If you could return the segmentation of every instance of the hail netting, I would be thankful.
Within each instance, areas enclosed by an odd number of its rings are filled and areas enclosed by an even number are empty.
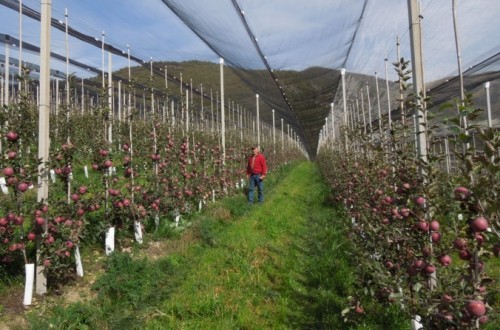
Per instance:
[[[266,1],[215,1],[207,2],[162,0],[181,20],[230,65],[243,81],[248,84],[264,103],[261,107],[261,119],[271,123],[272,115],[271,109],[275,109],[278,122],[280,117],[304,140],[309,151],[315,150],[317,145],[317,135],[329,110],[329,106],[339,82],[339,73],[331,68],[343,66],[349,50],[352,37],[358,26],[359,17],[365,2],[339,1],[329,4],[319,1],[308,2],[309,15],[298,21],[294,18],[296,7],[290,8],[285,1],[272,2]],[[337,33],[333,21],[341,22],[345,29],[341,40],[329,37]],[[359,11],[357,18],[344,14],[343,8],[351,7],[353,11]],[[255,98],[250,98],[244,102],[247,109],[255,110]]]
[[[400,56],[409,61],[408,9],[406,1],[310,1],[300,7],[292,1],[241,0],[204,2],[184,0],[162,0],[174,13],[212,49],[229,63],[238,74],[267,104],[262,116],[268,122],[273,108],[303,134],[309,146],[309,151],[316,149],[318,135],[330,110],[330,103],[334,100],[336,120],[342,120],[342,99],[339,68],[346,67],[347,99],[352,103],[363,98],[368,111],[367,96],[369,92],[373,121],[378,124],[375,73],[379,76],[379,98],[383,115],[387,115],[388,103],[387,90],[385,86],[385,58],[388,58],[389,93],[392,111],[395,118],[399,116],[397,97],[396,73],[392,63],[397,61],[396,38],[400,38]],[[422,2],[424,53],[426,69],[426,79],[430,82],[446,77],[457,76],[451,4],[429,0]],[[459,20],[463,63],[466,67],[478,65],[482,70],[465,70],[465,88],[470,91],[487,81],[498,77],[490,72],[498,65],[498,50],[493,57],[488,57],[484,41],[489,32],[477,30],[474,26],[476,19],[469,19],[471,15],[479,15],[482,21],[494,24],[495,17],[478,8],[477,2],[463,0],[459,5]],[[458,94],[458,78],[430,84],[428,94],[436,107]],[[488,0],[484,8],[499,7],[498,3]],[[489,58],[487,66],[480,65]]]

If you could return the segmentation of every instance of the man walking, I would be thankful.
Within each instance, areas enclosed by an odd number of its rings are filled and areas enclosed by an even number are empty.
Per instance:
[[[249,179],[248,201],[251,205],[254,201],[254,190],[257,185],[258,191],[258,201],[261,205],[264,201],[263,190],[264,186],[263,181],[265,178],[267,171],[267,166],[265,158],[260,152],[258,147],[252,147],[253,154],[248,159],[247,171],[247,175]]]

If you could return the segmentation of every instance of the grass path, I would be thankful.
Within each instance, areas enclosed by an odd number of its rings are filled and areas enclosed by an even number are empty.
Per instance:
[[[315,164],[304,162],[293,166],[289,165],[269,177],[265,204],[248,206],[242,195],[220,201],[198,215],[194,225],[188,230],[189,242],[179,240],[183,248],[147,257],[132,256],[128,253],[116,253],[106,261],[106,270],[91,287],[98,293],[80,301],[64,305],[47,306],[28,313],[31,329],[276,329],[347,328],[340,315],[353,282],[353,269],[349,264],[345,236],[338,224],[344,217],[326,204],[328,190]],[[379,328],[395,328],[388,325]]]
[[[311,218],[331,214],[331,210],[323,205],[327,190],[314,164],[310,163],[303,163],[294,168],[272,192],[266,195],[266,202],[261,206],[256,205],[239,217],[232,220],[232,224],[217,232],[204,235],[218,237],[211,244],[211,248],[194,247],[190,259],[191,267],[181,285],[168,300],[163,303],[160,309],[166,314],[162,317],[154,319],[147,324],[153,328],[167,325],[174,328],[230,329],[237,328],[259,329],[268,328],[294,328],[293,320],[304,320],[304,310],[296,297],[306,294],[307,289],[303,284],[308,282],[304,274],[307,266],[303,236],[306,232]]]

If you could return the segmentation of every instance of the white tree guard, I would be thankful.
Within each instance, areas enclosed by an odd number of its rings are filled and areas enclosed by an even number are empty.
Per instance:
[[[32,304],[32,299],[34,284],[35,266],[36,265],[32,263],[30,264],[25,264],[25,287],[23,303],[26,307]]]
[[[416,330],[423,329],[423,325],[420,323],[421,317],[419,315],[415,315],[415,316],[411,321],[411,330]]]
[[[86,178],[88,179],[89,177],[88,171],[88,167],[86,164],[84,167],[84,173]]]
[[[215,190],[212,190],[212,202],[215,203]]]
[[[105,252],[108,257],[114,250],[115,248],[115,227],[111,227],[107,230],[105,238]]]
[[[78,245],[75,245],[74,255],[75,257],[76,273],[78,277],[83,277],[84,274],[82,260],[81,262],[81,257]]]
[[[56,179],[55,172],[52,168],[50,171],[50,177],[52,181],[52,183],[55,183]]]
[[[203,204],[202,200],[199,200],[198,211],[201,212]]]
[[[154,223],[155,221],[155,227],[158,228],[159,226],[160,219],[158,214],[155,214]]]
[[[6,183],[6,181],[4,177],[0,177],[0,187],[2,191],[4,194],[8,194],[8,189]]]
[[[135,239],[138,244],[142,244],[143,242],[143,236],[141,224],[139,221],[135,220],[134,223],[134,231]]]
[[[180,220],[180,215],[177,215],[175,218],[175,226],[178,227]]]

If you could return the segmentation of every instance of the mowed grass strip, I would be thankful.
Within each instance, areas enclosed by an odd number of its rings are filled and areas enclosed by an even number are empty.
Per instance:
[[[207,234],[210,230],[205,229],[205,235],[211,236],[209,249],[199,245],[193,247],[189,255],[190,270],[172,295],[158,308],[164,314],[148,321],[148,328],[173,328],[234,329],[239,328],[256,329],[271,328],[275,329],[295,327],[290,323],[302,319],[302,307],[298,305],[297,296],[307,289],[302,285],[307,282],[304,276],[304,262],[307,258],[300,246],[306,231],[311,214],[330,212],[323,204],[327,190],[314,164],[305,162],[294,167],[282,182],[272,192],[267,194],[264,205],[245,206],[251,209],[232,221],[231,225],[216,229],[218,234]]]
[[[117,252],[107,259],[104,273],[92,285],[96,298],[86,297],[75,303],[46,305],[29,313],[30,329],[257,329],[346,328],[340,313],[352,288],[354,271],[349,263],[343,222],[348,221],[342,213],[324,204],[329,192],[314,163],[304,162],[285,166],[268,177],[265,204],[248,206],[244,196],[234,196],[210,205],[205,211],[195,216],[193,224],[178,242],[182,248],[161,252],[148,249],[132,254]],[[175,239],[171,245],[176,246]]]

